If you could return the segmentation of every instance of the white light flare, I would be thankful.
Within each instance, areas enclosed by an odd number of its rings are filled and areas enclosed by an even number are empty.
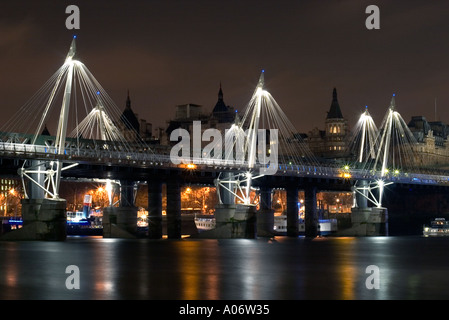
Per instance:
[[[109,202],[109,206],[112,206],[112,191],[113,187],[112,189],[112,184],[110,180],[108,179],[106,183],[106,187],[105,189],[107,192]]]

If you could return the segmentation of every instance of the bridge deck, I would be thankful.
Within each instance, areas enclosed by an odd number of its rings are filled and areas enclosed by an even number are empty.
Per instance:
[[[70,148],[65,150],[65,154],[59,155],[54,147],[48,146],[14,143],[0,142],[0,157],[13,159],[30,160],[61,161],[65,163],[82,163],[96,165],[121,166],[144,168],[165,168],[169,169],[186,168],[186,164],[174,164],[171,160],[169,155],[163,154],[155,154],[149,151],[126,151]],[[355,180],[375,180],[382,179],[387,182],[449,186],[449,175],[443,175],[406,172],[392,174],[381,177],[380,172],[374,172],[363,169],[351,169],[345,170],[338,166],[327,165],[312,166],[281,163],[275,175],[280,176],[336,178]],[[221,172],[229,171],[234,172],[244,172],[249,169],[247,162],[242,162],[216,159],[192,158],[191,162],[195,170]],[[265,168],[259,165],[253,168],[262,174]]]

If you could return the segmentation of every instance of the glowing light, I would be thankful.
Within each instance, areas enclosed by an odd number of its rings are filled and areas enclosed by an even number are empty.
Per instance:
[[[105,190],[106,190],[108,195],[109,205],[110,207],[112,204],[112,193],[113,189],[111,181],[108,179],[106,183],[106,185]]]
[[[75,35],[74,34],[73,39],[76,39],[78,37]]]
[[[98,92],[95,94],[100,95],[100,91],[96,91]]]
[[[345,170],[349,170],[350,169],[349,165],[345,165],[344,168]]]
[[[196,169],[196,165],[194,164],[187,164],[186,167],[188,169]]]

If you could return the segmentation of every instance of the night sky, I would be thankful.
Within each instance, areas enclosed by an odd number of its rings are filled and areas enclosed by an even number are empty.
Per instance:
[[[87,1],[44,1],[2,0],[0,6],[0,83],[2,119],[6,119],[30,98],[63,63],[73,35],[77,34],[77,58],[83,61],[118,105],[124,108],[128,88],[130,92],[133,110],[155,126],[165,126],[166,121],[174,117],[176,105],[190,103],[202,104],[205,112],[210,112],[216,103],[220,81],[223,89],[225,103],[242,111],[251,97],[261,71],[265,69],[266,88],[273,96],[300,132],[307,132],[316,127],[324,130],[324,121],[332,99],[332,89],[336,86],[342,113],[352,127],[367,104],[378,126],[388,107],[392,94],[396,94],[397,109],[408,123],[412,115],[423,115],[429,120],[435,120],[435,99],[437,99],[437,119],[449,124],[449,1],[411,1],[309,0],[283,1],[253,0],[116,1],[91,0]],[[67,30],[65,7],[73,3],[80,8],[81,30]],[[380,8],[380,30],[367,30],[365,9],[372,3]]]

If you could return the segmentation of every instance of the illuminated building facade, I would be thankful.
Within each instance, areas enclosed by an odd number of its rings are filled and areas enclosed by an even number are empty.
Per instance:
[[[20,205],[21,194],[19,190],[20,186],[20,181],[15,179],[7,178],[0,178],[0,215],[5,216],[17,215],[17,211],[20,213],[19,207]]]

